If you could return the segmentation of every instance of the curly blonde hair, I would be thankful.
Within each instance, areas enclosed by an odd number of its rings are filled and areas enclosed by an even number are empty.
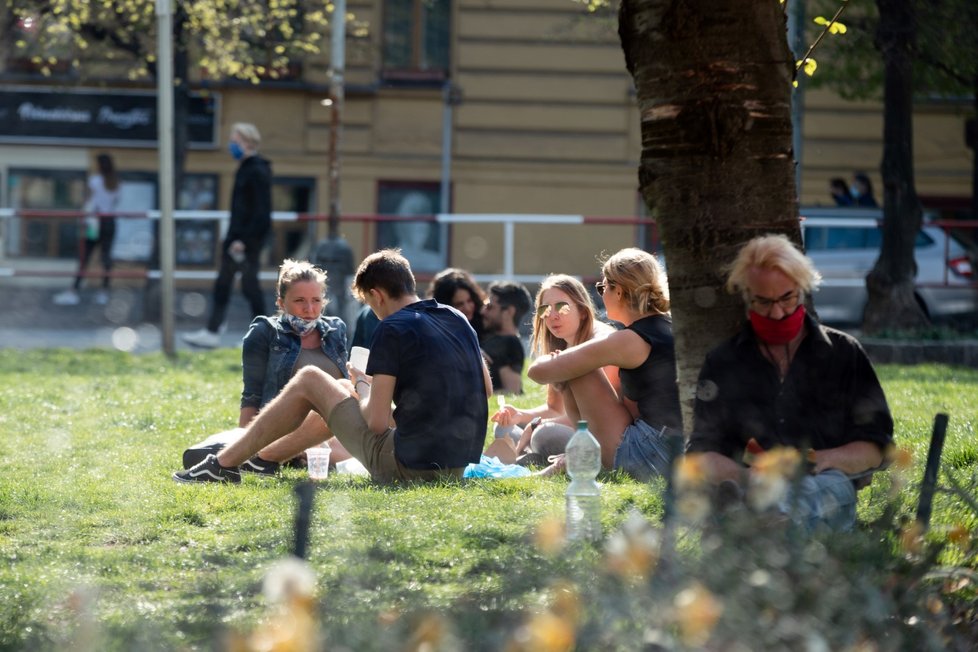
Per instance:
[[[602,267],[602,274],[608,283],[622,290],[623,298],[632,309],[643,315],[668,313],[670,306],[669,292],[665,273],[659,261],[651,254],[638,248],[625,248],[605,260]]]

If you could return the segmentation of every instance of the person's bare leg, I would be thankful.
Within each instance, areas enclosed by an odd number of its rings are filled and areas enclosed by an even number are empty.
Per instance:
[[[306,449],[319,444],[331,438],[332,434],[326,426],[322,418],[317,412],[311,411],[297,429],[261,449],[257,454],[264,460],[283,463],[302,453]]]
[[[352,455],[339,440],[338,438],[332,437],[327,442],[331,448],[330,461],[330,466],[334,468],[337,463],[345,461],[352,458]]]
[[[264,447],[299,428],[310,412],[315,410],[325,422],[336,405],[353,394],[349,381],[344,385],[318,368],[307,366],[298,372],[283,389],[280,394],[261,410],[255,419],[251,421],[240,439],[219,452],[217,457],[220,465],[227,467],[238,466]]]
[[[588,421],[588,428],[598,441],[601,447],[602,466],[607,469],[613,468],[615,455],[625,429],[632,423],[633,419],[629,411],[619,400],[616,393],[607,378],[601,370],[596,370],[567,382],[564,392],[565,402],[571,399],[581,419]]]

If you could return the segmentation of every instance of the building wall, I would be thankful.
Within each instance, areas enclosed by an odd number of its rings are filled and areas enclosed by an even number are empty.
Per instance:
[[[343,215],[374,214],[378,209],[378,185],[382,182],[440,182],[443,158],[443,120],[450,117],[452,210],[457,213],[579,214],[598,216],[632,216],[641,214],[636,177],[641,141],[636,103],[612,21],[586,16],[580,5],[566,0],[454,0],[449,77],[460,93],[461,103],[446,112],[441,81],[387,82],[382,77],[382,1],[356,0],[347,9],[372,27],[368,36],[347,39],[347,95],[343,109],[340,151],[341,201]],[[235,121],[254,122],[263,133],[262,153],[272,161],[276,176],[311,179],[315,186],[313,212],[328,213],[328,149],[332,113],[320,103],[326,95],[328,56],[305,63],[303,84],[209,84],[221,97],[218,147],[190,152],[185,165],[188,172],[218,174],[219,208],[227,208],[235,164],[226,152],[228,130]],[[805,93],[801,204],[829,204],[828,179],[834,176],[849,178],[855,169],[868,171],[880,193],[882,115],[878,102],[845,102],[826,90]],[[644,241],[635,226],[547,226],[518,226],[515,256],[518,273],[539,274],[561,271],[593,276],[599,254]],[[923,197],[970,197],[971,153],[962,142],[967,105],[920,104],[916,115],[915,152],[918,190]],[[484,275],[502,272],[503,229],[497,225],[454,225],[448,245],[448,262]],[[358,255],[376,247],[378,232],[375,224],[346,220],[340,229]],[[108,148],[122,170],[156,171],[155,149]],[[0,144],[0,165],[9,165],[18,150]],[[325,224],[312,231],[307,243],[325,235]],[[88,161],[104,148],[88,147]]]

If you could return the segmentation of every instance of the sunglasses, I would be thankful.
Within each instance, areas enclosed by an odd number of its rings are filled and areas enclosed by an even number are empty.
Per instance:
[[[551,316],[555,310],[559,316],[565,316],[569,314],[571,310],[570,304],[566,302],[561,301],[553,304],[543,304],[539,306],[536,311],[537,317],[544,319]]]
[[[612,282],[603,280],[596,282],[594,286],[599,295],[603,295],[607,288],[614,285]]]

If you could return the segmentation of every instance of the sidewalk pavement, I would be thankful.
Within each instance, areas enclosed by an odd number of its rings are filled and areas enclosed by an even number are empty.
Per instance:
[[[72,349],[109,348],[136,353],[162,351],[162,335],[158,317],[151,318],[146,305],[147,292],[141,284],[114,285],[107,305],[96,305],[96,289],[82,289],[80,305],[74,306],[58,306],[53,303],[53,296],[70,285],[70,277],[0,277],[0,349],[68,348]],[[858,330],[845,329],[861,341],[874,363],[917,364],[927,362],[978,367],[978,340],[922,341],[879,340],[864,338]],[[205,350],[183,343],[182,335],[203,328],[209,315],[211,287],[207,284],[199,289],[181,289],[176,292],[175,346],[177,352]],[[236,282],[232,295],[224,330],[220,337],[220,348],[239,348],[251,321],[250,309]],[[266,310],[275,311],[274,294],[270,287],[266,291]]]
[[[32,279],[27,284],[21,279],[0,279],[0,349],[68,348],[73,349],[110,348],[137,353],[162,351],[162,333],[158,319],[146,320],[145,290],[140,287],[114,287],[106,306],[95,303],[96,290],[85,288],[80,292],[81,302],[76,306],[58,306],[53,303],[53,296],[66,288],[66,279]],[[176,294],[175,345],[177,351],[201,351],[182,341],[182,335],[203,328],[210,310],[210,288],[203,290],[179,290]],[[220,348],[239,348],[251,321],[250,308],[236,285],[229,307],[225,330],[221,333]],[[275,310],[274,298],[270,291],[266,297],[267,311]]]

